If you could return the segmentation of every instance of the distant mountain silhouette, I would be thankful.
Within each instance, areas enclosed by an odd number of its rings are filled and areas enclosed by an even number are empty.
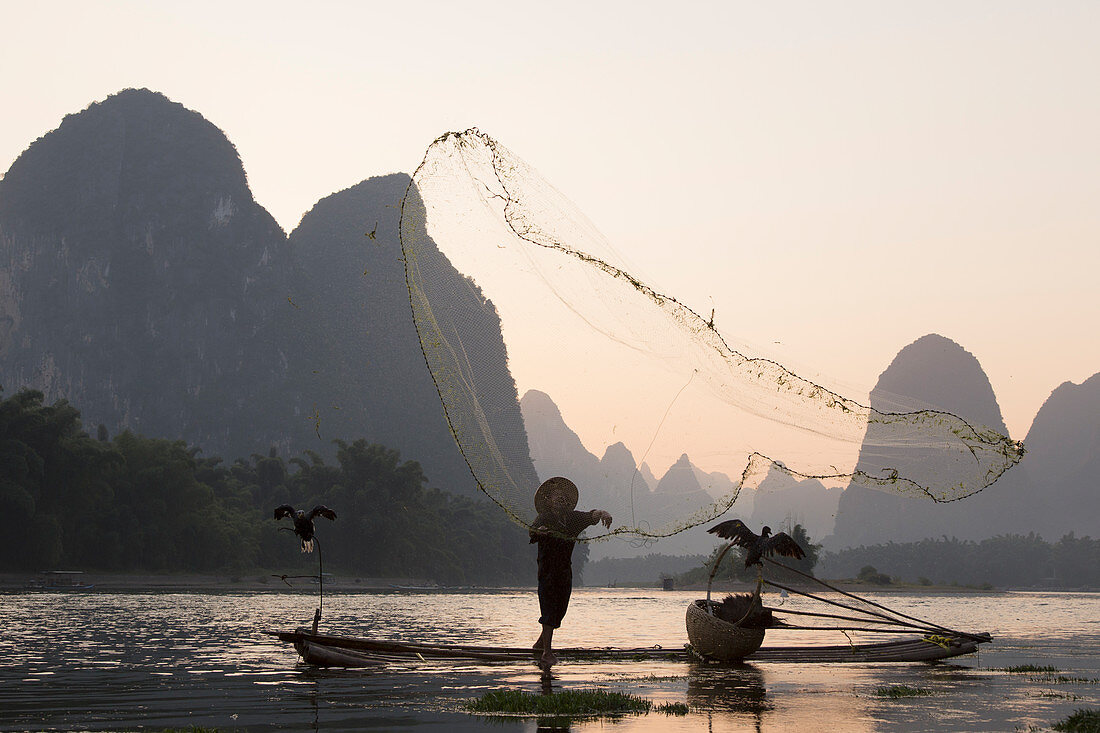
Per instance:
[[[130,89],[64,119],[60,127],[31,144],[0,182],[0,383],[8,395],[25,386],[43,390],[48,401],[65,397],[82,411],[87,424],[103,423],[112,433],[128,428],[149,436],[181,439],[229,459],[267,452],[273,444],[292,454],[307,448],[331,455],[330,438],[366,438],[401,451],[403,459],[420,461],[433,486],[473,491],[473,480],[449,432],[413,326],[397,234],[400,202],[410,178],[402,174],[374,178],[317,202],[289,238],[251,195],[238,155],[223,133],[200,115],[152,91]],[[447,307],[461,312],[478,375],[492,386],[486,407],[499,440],[521,446],[510,454],[527,455],[526,437],[496,315],[438,252],[440,271],[464,284]],[[520,481],[535,483],[534,467],[523,459],[509,470]]]
[[[532,460],[540,481],[559,475],[569,477],[581,490],[583,504],[601,507],[609,503],[615,492],[606,486],[610,482],[620,485],[624,482],[621,476],[605,476],[601,469],[600,460],[586,449],[578,436],[565,422],[558,407],[546,393],[536,390],[529,390],[520,398],[520,406],[528,437]],[[632,456],[628,464],[621,463],[616,467],[632,473],[634,469]]]
[[[237,152],[221,131],[198,114],[154,92],[130,89],[64,119],[59,128],[36,140],[13,164],[0,184],[0,382],[8,395],[23,387],[41,388],[49,402],[64,396],[81,410],[88,424],[103,423],[113,432],[126,427],[151,436],[183,438],[210,451],[235,450],[239,456],[278,443],[288,446],[279,408],[268,396],[286,376],[288,359],[272,329],[274,313],[286,305],[288,264],[286,237],[272,217],[252,199]]]
[[[434,486],[472,491],[473,481],[450,435],[412,326],[397,234],[399,203],[409,180],[403,173],[373,178],[319,201],[289,237],[252,197],[237,151],[216,125],[158,93],[131,88],[89,106],[31,144],[0,180],[0,382],[7,396],[24,387],[41,389],[49,402],[65,397],[80,409],[89,428],[102,423],[111,434],[128,428],[152,437],[178,438],[229,459],[267,453],[272,444],[291,454],[307,448],[331,455],[330,438],[367,438],[400,450],[403,458],[420,461]],[[1025,460],[995,484],[972,498],[941,505],[849,485],[838,500],[832,547],[947,536],[980,539],[1002,533],[1036,531],[1054,542],[1066,531],[1095,535],[1100,508],[1100,374],[1078,385],[1067,382],[1053,391],[1027,433]],[[571,475],[581,485],[583,505],[656,516],[700,491],[719,498],[733,485],[727,475],[702,473],[685,454],[660,480],[619,442],[598,458],[586,450],[548,395],[533,391],[517,399],[495,310],[437,253],[441,270],[461,285],[445,308],[462,312],[463,334],[497,439],[510,455],[532,455],[508,470],[523,485],[557,474]],[[930,334],[905,347],[882,374],[871,398],[872,407],[887,412],[934,407],[1004,431],[1004,422],[988,379],[975,358],[948,338]],[[770,474],[755,499],[747,494],[728,516],[744,516],[752,502],[752,525],[801,518],[815,540],[833,499],[816,481],[788,485]],[[593,545],[593,560],[624,547],[624,555],[681,552],[673,541],[652,548],[613,542]],[[700,528],[677,537],[686,552],[708,552],[714,540]],[[863,453],[861,467],[882,459]]]
[[[834,536],[826,544],[838,548],[889,542],[903,542],[943,536],[980,540],[1001,533],[1027,531],[1029,523],[1034,530],[1037,517],[1027,515],[1034,507],[1026,455],[1024,461],[987,489],[969,498],[949,503],[936,503],[926,498],[909,498],[850,484],[839,498]],[[871,406],[886,413],[930,408],[954,413],[969,421],[1007,433],[990,382],[975,357],[953,341],[932,333],[903,348],[880,377],[871,395]],[[873,457],[876,466],[885,461],[903,468],[910,462],[922,460],[923,456],[885,454],[878,448]],[[862,450],[856,467],[866,471],[869,458]]]
[[[735,485],[729,476],[721,472],[705,472],[692,465],[695,478],[701,488],[709,494],[715,502],[729,495]],[[744,489],[743,494],[738,496],[739,508],[743,508],[751,505],[751,491]]]
[[[1034,478],[1035,488],[1031,495],[1037,513],[1028,521],[1039,520],[1035,530],[1049,541],[1057,541],[1066,531],[1073,531],[1079,536],[1100,537],[1100,413],[1100,372],[1079,385],[1067,382],[1056,388],[1038,411],[1025,440],[1025,446],[1029,452],[1024,459],[1029,475]]]
[[[818,542],[833,532],[838,503],[843,490],[839,487],[827,488],[815,479],[797,480],[786,472],[771,469],[754,493],[754,502],[749,526],[756,531],[766,525],[777,531],[788,524],[802,524],[812,540]]]
[[[671,466],[660,480],[654,491],[656,494],[679,498],[705,493],[696,475],[694,467],[686,454],[682,454],[678,460]],[[706,501],[711,499],[708,493],[705,497]]]
[[[600,477],[607,481],[607,489],[610,504],[626,504],[632,492],[642,491],[646,492],[650,491],[650,485],[656,485],[656,480],[652,484],[645,477],[645,471],[637,471],[632,453],[627,448],[621,441],[609,446],[600,460]]]
[[[464,491],[474,491],[474,481],[443,418],[439,397],[427,368],[411,315],[399,237],[400,205],[411,179],[403,173],[369,179],[318,201],[289,237],[294,277],[291,284],[294,307],[282,309],[279,330],[299,357],[289,366],[289,400],[293,402],[299,427],[310,414],[320,419],[321,438],[357,436],[401,450],[404,455],[421,463],[434,485]],[[447,306],[469,330],[463,335],[470,360],[481,360],[475,373],[501,375],[500,384],[511,385],[511,392],[498,395],[501,404],[487,405],[486,413],[496,416],[498,432],[525,440],[523,424],[495,312],[463,286]],[[512,468],[512,475],[536,482],[530,462]],[[457,283],[463,277],[439,255],[444,272]],[[507,453],[527,456],[526,444],[520,451]]]
[[[528,390],[520,401],[535,467],[541,480],[557,475],[569,476],[580,487],[582,508],[595,507],[607,509],[616,519],[616,523],[631,523],[632,517],[647,519],[652,527],[683,516],[685,506],[702,505],[713,501],[712,492],[702,486],[700,476],[707,482],[707,488],[727,493],[733,482],[722,474],[708,474],[693,466],[685,453],[673,464],[658,482],[645,465],[638,469],[633,456],[623,443],[617,443],[607,448],[601,460],[584,447],[579,437],[566,423],[558,407],[547,394],[537,390]],[[675,555],[709,553],[716,541],[700,527],[650,544],[629,543],[620,539],[591,544],[590,560],[594,561],[608,557],[637,557],[656,552]]]
[[[577,484],[580,490],[582,508],[602,508],[619,515],[628,508],[632,490],[639,496],[648,495],[652,490],[637,470],[632,453],[620,442],[608,447],[601,460],[586,449],[578,436],[565,422],[558,407],[546,393],[536,390],[528,390],[519,401],[527,433],[533,463],[540,481],[558,475],[567,476]]]

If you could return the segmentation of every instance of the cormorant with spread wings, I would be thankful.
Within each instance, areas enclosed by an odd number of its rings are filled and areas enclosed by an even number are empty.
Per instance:
[[[729,541],[733,544],[747,549],[745,560],[746,569],[754,564],[762,566],[762,556],[776,554],[799,559],[805,558],[805,551],[784,531],[770,537],[771,529],[767,525],[762,528],[761,535],[756,535],[740,520],[734,519],[720,523],[707,531]]]
[[[278,520],[284,517],[292,517],[294,524],[293,532],[300,538],[302,551],[304,553],[312,552],[314,545],[315,526],[313,522],[314,518],[319,515],[334,521],[337,517],[336,512],[323,505],[316,506],[308,514],[303,510],[295,510],[290,504],[284,504],[274,509],[274,518]]]

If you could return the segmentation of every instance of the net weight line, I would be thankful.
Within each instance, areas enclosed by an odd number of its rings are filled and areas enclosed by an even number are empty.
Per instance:
[[[710,459],[736,468],[748,454],[741,481],[724,498],[672,506],[642,501],[636,484],[640,468],[658,439],[665,440],[665,420],[687,386],[676,391],[676,376],[666,377],[673,399],[660,414],[662,400],[651,394],[634,420],[643,427],[653,418],[656,426],[642,457],[634,462],[622,514],[631,524],[580,542],[624,534],[643,547],[651,539],[671,536],[721,515],[733,503],[749,471],[769,466],[796,478],[841,479],[900,495],[923,493],[936,502],[952,501],[982,490],[1019,461],[1023,446],[992,430],[939,410],[887,413],[849,399],[766,358],[752,357],[745,347],[729,341],[716,329],[713,308],[709,319],[628,273],[619,257],[579,210],[533,169],[491,137],[475,129],[441,134],[426,150],[401,199],[399,235],[410,307],[421,351],[441,402],[448,428],[478,488],[518,524],[530,529],[529,478],[530,445],[504,440],[497,428],[512,428],[496,419],[497,390],[479,375],[498,376],[499,365],[470,358],[470,350],[490,357],[495,352],[475,334],[463,305],[470,292],[482,301],[471,306],[493,314],[486,326],[506,335],[504,324],[568,335],[569,343],[583,343],[576,337],[591,333],[595,344],[629,346],[631,358],[581,359],[563,365],[563,379],[593,375],[619,387],[624,366],[669,367],[704,384],[715,413],[708,420],[721,421],[728,410],[765,420],[770,437],[761,446],[757,433],[730,441]],[[848,448],[834,458],[783,438],[785,430],[824,441],[863,445],[935,450],[936,461],[917,471],[891,453],[847,470]],[[509,339],[507,360],[543,359],[544,352],[521,339]],[[539,309],[538,318],[529,309],[545,297],[563,302],[568,319]],[[703,435],[678,437],[677,452],[711,438],[715,431],[702,426]],[[598,410],[611,415],[622,408],[610,397]],[[529,276],[539,289],[510,290]],[[586,356],[618,353],[586,345]],[[632,441],[645,442],[645,426]]]

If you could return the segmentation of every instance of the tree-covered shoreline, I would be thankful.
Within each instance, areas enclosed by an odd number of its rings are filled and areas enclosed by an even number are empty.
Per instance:
[[[819,575],[832,578],[854,578],[865,566],[874,566],[878,573],[891,577],[893,581],[923,585],[953,585],[1006,588],[1016,587],[1085,588],[1100,588],[1100,539],[1077,537],[1072,531],[1055,542],[1047,542],[1037,533],[1001,535],[978,541],[944,537],[916,542],[879,544],[823,553]]]
[[[82,427],[79,411],[64,400],[45,406],[41,392],[25,390],[0,401],[0,499],[9,512],[8,541],[0,545],[0,572],[27,572],[61,567],[110,572],[248,572],[261,568],[316,573],[316,556],[302,554],[286,520],[276,523],[271,510],[285,502],[306,509],[322,503],[338,511],[338,521],[322,520],[318,532],[327,571],[367,576],[429,578],[441,584],[528,584],[534,580],[534,561],[526,533],[489,502],[455,495],[430,486],[418,462],[402,460],[398,451],[362,440],[335,440],[336,463],[329,463],[311,449],[286,461],[273,450],[228,462],[179,441],[143,437],[127,430],[110,439],[103,428],[93,437]]]
[[[813,542],[797,524],[800,545],[814,552],[797,566],[817,577],[840,582],[849,581],[880,587],[970,588],[974,589],[1011,588],[1100,589],[1100,539],[1066,534],[1056,542],[1048,542],[1038,535],[1002,535],[978,541],[944,537],[904,543],[887,543],[827,552]],[[618,560],[605,559],[590,565],[590,575],[600,583],[613,581],[617,584],[659,586],[662,573],[674,578],[676,587],[705,587],[713,560],[724,545],[717,544],[709,557],[660,555]],[[715,583],[752,583],[756,577],[756,570],[743,568],[742,552],[736,547],[724,558],[715,578]],[[783,576],[776,567],[766,569],[767,576],[781,582],[804,583],[803,579]],[[788,558],[777,558],[785,564],[792,564]],[[686,570],[672,569],[691,566]]]
[[[7,541],[0,545],[0,572],[30,572],[60,568],[127,573],[249,573],[258,569],[316,573],[315,556],[301,554],[287,522],[275,522],[271,510],[284,502],[302,509],[325,503],[339,513],[338,521],[318,520],[326,571],[369,577],[417,577],[448,585],[531,585],[534,581],[534,558],[526,533],[488,501],[464,497],[431,487],[418,462],[402,460],[398,451],[362,440],[335,440],[335,464],[310,449],[286,460],[273,450],[228,462],[179,441],[149,438],[127,431],[110,438],[101,426],[94,438],[82,426],[79,411],[64,400],[45,406],[41,392],[26,389],[0,401],[0,501],[8,512]],[[818,553],[804,570],[825,578],[855,578],[866,565],[900,583],[970,586],[1100,588],[1100,540],[1070,534],[1052,543],[1035,534],[998,536],[978,542],[947,537]],[[717,580],[756,577],[727,557]],[[701,566],[676,578],[679,585],[705,581],[709,570]],[[588,548],[582,542],[574,555],[579,583]],[[813,544],[801,533],[804,546]]]

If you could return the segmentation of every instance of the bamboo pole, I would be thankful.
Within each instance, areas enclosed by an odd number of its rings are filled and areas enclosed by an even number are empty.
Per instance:
[[[791,609],[785,609],[774,607],[765,607],[765,609],[774,613],[778,613],[827,618],[877,624],[885,624],[903,626],[913,629],[913,625],[894,620],[885,620],[867,619],[842,615],[817,612],[799,611]]]
[[[765,580],[764,583],[772,586],[828,604],[856,612],[865,614],[890,621],[900,624],[913,625],[890,617],[878,612],[853,606],[821,597],[815,594],[800,590],[772,581]]]
[[[935,630],[927,629],[905,628],[891,629],[860,627],[803,626],[789,625],[778,627],[784,630],[802,630],[825,631],[845,631],[892,634],[912,634],[917,631],[925,631],[930,633]]]
[[[956,630],[896,611],[885,606],[845,591],[821,580],[770,558],[765,558],[771,563],[803,577],[814,581],[836,592],[859,601],[886,611],[897,616],[926,625],[939,631],[975,640],[979,640],[984,638]],[[797,592],[788,588],[787,591]],[[866,613],[868,611],[859,611]]]
[[[313,634],[316,636],[323,609],[323,570],[322,553],[318,539],[315,535],[313,541],[318,553],[319,570],[318,574],[319,584],[319,605],[314,616],[313,623]]]

